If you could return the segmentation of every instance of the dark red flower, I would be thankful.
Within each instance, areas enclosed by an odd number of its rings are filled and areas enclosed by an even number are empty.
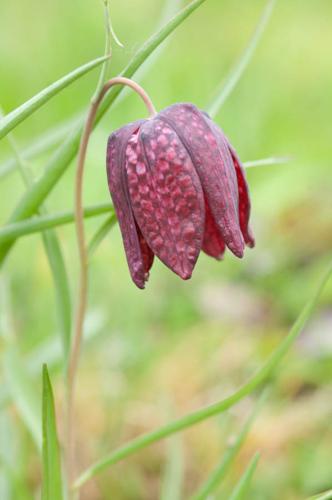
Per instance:
[[[219,127],[204,113],[190,103],[171,105],[150,119],[131,123],[114,132],[108,140],[107,153],[107,170],[109,187],[122,234],[127,259],[132,279],[138,287],[144,288],[155,255],[183,279],[190,278],[201,249],[213,258],[222,259],[226,246],[238,257],[242,257],[245,245],[254,247],[254,239],[249,229],[250,201],[244,170],[236,153]]]

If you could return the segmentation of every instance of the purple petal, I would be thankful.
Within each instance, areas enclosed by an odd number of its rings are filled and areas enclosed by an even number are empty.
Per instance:
[[[238,184],[239,196],[239,217],[241,230],[246,244],[252,248],[255,244],[255,240],[249,225],[250,212],[251,206],[248,186],[245,174],[244,169],[234,148],[229,144],[229,149],[231,153],[236,171]]]
[[[153,252],[171,269],[183,279],[188,279],[191,275],[202,245],[205,214],[203,193],[198,175],[185,148],[172,128],[155,118],[144,123],[138,134],[130,139],[126,152],[127,158],[126,166],[130,196],[135,218],[146,241]]]
[[[152,262],[147,246],[137,229],[132,209],[130,203],[125,168],[125,153],[128,141],[132,134],[137,131],[143,122],[139,121],[130,124],[114,132],[109,138],[107,148],[107,171],[109,188],[121,231],[129,269],[133,280],[139,288],[144,288],[145,283],[148,278],[148,271],[151,266]]]
[[[225,243],[235,255],[242,258],[244,249],[244,242],[239,224],[237,179],[231,155],[226,144],[210,125],[208,119],[193,104],[174,104],[160,113],[158,117],[170,124],[177,133],[189,153],[198,174],[208,203],[215,222]]]
[[[205,228],[202,249],[206,254],[217,259],[217,260],[221,260],[225,251],[226,246],[223,240],[219,230],[216,224],[208,204],[206,202],[205,209],[206,216],[205,221]]]

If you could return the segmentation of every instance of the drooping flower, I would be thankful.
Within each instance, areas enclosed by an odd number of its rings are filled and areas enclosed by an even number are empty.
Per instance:
[[[254,247],[254,239],[249,227],[250,201],[245,174],[238,156],[219,127],[203,112],[190,103],[173,104],[148,120],[134,122],[115,131],[109,138],[107,148],[107,170],[109,187],[122,234],[124,246],[132,279],[139,288],[144,288],[155,255],[167,266],[184,280],[190,278],[201,250],[213,257],[221,259],[227,246],[237,257],[242,258],[245,246]]]

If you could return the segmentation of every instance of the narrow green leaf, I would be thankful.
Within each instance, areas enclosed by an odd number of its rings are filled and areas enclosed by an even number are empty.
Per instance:
[[[23,196],[14,210],[8,222],[16,222],[27,218],[35,213],[40,205],[57,183],[77,153],[79,145],[82,129],[80,127],[68,138],[60,149],[54,155],[45,169],[45,172]],[[157,33],[150,37],[132,59],[120,75],[130,78],[149,56],[180,24],[206,0],[194,0],[175,16],[162,28]],[[100,108],[95,121],[94,126],[96,125],[118,96],[122,92],[123,86],[118,86],[112,88],[104,100]],[[0,266],[14,243],[14,240],[0,244]]]
[[[66,211],[53,214],[41,215],[19,222],[9,224],[0,229],[0,245],[5,242],[24,236],[46,230],[55,227],[68,224],[74,222],[74,211]],[[109,202],[107,203],[97,204],[84,209],[84,217],[89,218],[99,216],[105,214],[113,214],[113,205]]]
[[[42,416],[43,442],[43,469],[42,492],[42,500],[62,500],[63,496],[62,491],[61,465],[59,445],[57,436],[55,410],[54,405],[54,398],[51,383],[46,365],[43,365],[43,375],[42,373],[43,387]]]
[[[222,85],[221,88],[214,99],[206,110],[211,117],[216,117],[222,106],[236,86],[254,54],[256,48],[262,36],[270,18],[276,0],[268,0],[265,8],[262,14],[255,31],[239,60],[231,70],[226,80]]]
[[[3,361],[4,373],[7,387],[13,402],[20,416],[30,433],[39,450],[41,448],[40,415],[39,399],[35,388],[35,384],[25,368],[23,361],[13,345],[9,345],[3,355]]]
[[[117,221],[115,214],[110,215],[106,220],[100,227],[96,232],[92,238],[88,246],[88,254],[89,258],[91,258],[95,252],[102,241],[106,236]]]
[[[253,475],[255,471],[261,454],[257,452],[253,457],[249,463],[247,467],[228,500],[244,500],[248,498],[247,493],[249,489],[252,479]]]
[[[81,474],[75,484],[77,489],[90,479],[112,465],[124,459],[124,458],[153,443],[223,412],[233,406],[253,391],[271,376],[287,353],[292,345],[299,335],[312,314],[322,292],[328,280],[332,274],[332,261],[326,270],[313,294],[304,307],[287,336],[285,338],[270,356],[263,366],[244,384],[233,394],[216,403],[198,410],[190,414],[176,420],[150,433],[144,434],[117,449],[107,456],[94,464]]]
[[[176,435],[168,442],[168,454],[161,491],[160,500],[181,500],[182,496],[182,490],[184,471],[184,466],[183,447],[181,437],[180,435]]]
[[[272,166],[274,165],[287,163],[292,159],[288,157],[271,157],[269,158],[265,158],[257,160],[249,161],[244,162],[243,165],[245,168],[249,168],[265,166]]]
[[[42,234],[43,242],[51,271],[54,284],[56,297],[57,317],[62,341],[64,358],[64,363],[67,360],[70,348],[71,326],[71,300],[69,282],[66,267],[59,240],[55,232],[56,231],[47,231]]]
[[[96,67],[104,62],[108,57],[103,56],[81,66],[50,85],[17,108],[9,113],[0,120],[0,139],[7,135],[10,131],[33,113],[54,96],[73,82]]]
[[[332,490],[330,490],[311,497],[307,500],[332,500]]]
[[[239,452],[253,424],[266,396],[265,390],[263,396],[259,398],[251,414],[245,423],[241,431],[232,444],[226,451],[220,462],[200,488],[197,493],[193,495],[192,500],[204,500],[208,498],[210,494],[214,492],[217,489],[224,478]]]

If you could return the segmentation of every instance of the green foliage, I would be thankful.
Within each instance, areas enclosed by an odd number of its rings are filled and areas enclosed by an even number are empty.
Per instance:
[[[53,392],[46,364],[45,366],[44,364],[42,377],[43,383],[43,402],[42,406],[43,438],[43,469],[42,492],[42,500],[62,500],[63,497],[62,492],[63,487],[61,473],[61,465],[59,445],[57,436],[56,423]]]

